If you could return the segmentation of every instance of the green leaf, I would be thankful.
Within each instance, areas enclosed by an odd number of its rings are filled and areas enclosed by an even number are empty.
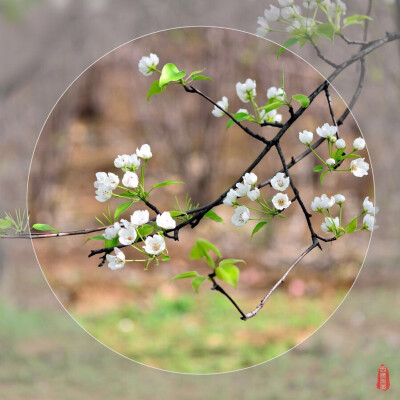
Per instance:
[[[136,202],[141,200],[139,198],[137,195],[138,194],[133,193],[129,191],[127,191],[119,193],[119,196],[122,196],[128,198],[132,198],[132,201]]]
[[[213,267],[214,266],[214,262],[212,258],[211,259],[210,251],[213,251],[217,256],[221,258],[223,256],[222,255],[219,249],[213,244],[205,239],[197,239],[197,240],[191,251],[190,256],[191,259],[201,259],[205,258],[205,259],[209,266]]]
[[[193,82],[194,81],[201,80],[207,80],[211,81],[213,80],[209,77],[202,75],[196,75],[192,77]]]
[[[279,108],[282,106],[283,102],[274,98],[273,98],[264,106],[259,108],[259,110],[265,110],[266,113]]]
[[[114,214],[114,221],[117,221],[120,215],[130,207],[133,203],[133,201],[128,201],[128,202],[121,204],[116,210]]]
[[[236,289],[239,278],[239,268],[232,264],[226,264],[222,266],[218,266],[215,270],[216,276],[221,280],[235,287]]]
[[[364,21],[367,20],[371,20],[373,19],[369,16],[365,15],[353,15],[344,19],[344,23],[343,28],[344,28],[351,25],[358,24],[364,26]]]
[[[259,222],[255,227],[252,232],[251,237],[251,239],[254,235],[255,234],[261,230],[267,223],[268,222],[262,221],[264,222]]]
[[[315,166],[313,170],[314,172],[318,172],[323,170],[325,169],[324,166],[318,165],[319,166]]]
[[[153,188],[157,188],[170,185],[175,184],[184,184],[184,182],[178,181],[166,181],[153,185]]]
[[[206,70],[204,69],[200,70],[197,70],[192,72],[189,76],[190,77],[192,77],[196,75],[200,74]]]
[[[46,224],[42,224],[38,223],[33,225],[32,228],[39,231],[52,231],[56,233],[59,233],[59,231],[51,226]]]
[[[346,225],[345,229],[347,233],[351,233],[355,231],[357,228],[357,222],[358,218],[357,217],[352,220]]]
[[[186,75],[186,71],[180,71],[175,65],[171,63],[166,63],[161,71],[161,75],[159,80],[159,84],[160,88],[164,87],[165,86],[169,83],[171,82],[175,82],[180,80]]]
[[[297,94],[292,96],[293,99],[301,104],[302,108],[307,108],[309,106],[310,102],[309,98],[305,95],[301,94]]]
[[[348,154],[344,156],[343,155],[342,159],[355,158],[360,158],[361,156],[357,154]]]
[[[165,261],[170,261],[170,256],[167,255],[163,257],[162,256],[161,261],[167,262]]]
[[[189,271],[187,272],[181,273],[175,276],[171,279],[171,281],[176,280],[190,278],[197,277],[199,276],[198,272],[194,271]]]
[[[224,259],[219,262],[219,267],[221,267],[229,264],[230,265],[234,265],[238,263],[247,263],[244,260],[240,259]]]
[[[154,95],[158,94],[164,91],[165,90],[165,86],[161,87],[158,79],[151,84],[151,85],[149,90],[147,94],[147,101],[149,101],[150,97]]]
[[[144,237],[149,235],[154,231],[154,227],[152,225],[146,224],[141,226],[137,229],[137,231],[139,236]]]
[[[324,23],[317,26],[316,32],[321,36],[333,41],[334,37],[335,31],[334,27],[330,24],[328,23]]]
[[[110,240],[106,239],[105,240],[105,248],[113,248],[118,246],[119,242],[118,237],[115,238]]]
[[[172,218],[173,217],[183,216],[186,214],[182,211],[177,211],[173,210],[175,211],[169,211],[169,212]]]
[[[85,243],[86,243],[92,240],[105,240],[104,236],[100,235],[99,235],[97,236],[96,236],[86,239]]]
[[[322,184],[324,179],[326,175],[329,171],[326,171],[322,173],[320,177],[320,183]]]
[[[0,219],[0,229],[9,229],[12,225],[11,221],[7,219]]]
[[[217,222],[221,223],[225,221],[212,210],[210,210],[203,216],[206,218],[208,218],[216,222]]]
[[[280,87],[283,91],[284,89],[284,69],[282,65],[281,80],[281,85]]]
[[[207,278],[208,277],[198,276],[193,279],[192,280],[191,284],[196,293],[198,293],[199,288]]]
[[[298,42],[298,39],[296,38],[291,38],[287,40],[286,40],[283,45],[278,51],[277,56],[278,59],[282,53],[288,48],[292,46]]]
[[[245,113],[241,112],[239,113],[233,114],[233,117],[239,122],[244,120],[248,120],[252,118],[252,115]],[[226,129],[228,129],[233,125],[236,123],[231,119],[227,122]]]

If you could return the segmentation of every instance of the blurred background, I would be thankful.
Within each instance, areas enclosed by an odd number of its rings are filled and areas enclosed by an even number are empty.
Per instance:
[[[368,83],[354,112],[368,143],[376,177],[378,203],[382,210],[378,222],[382,228],[375,234],[366,264],[360,277],[344,304],[318,333],[293,351],[267,364],[236,374],[211,377],[187,377],[162,373],[138,366],[117,356],[88,337],[60,308],[44,281],[28,242],[1,242],[1,341],[2,345],[0,387],[4,398],[40,398],[56,395],[60,398],[88,398],[96,395],[103,399],[115,394],[122,398],[142,398],[182,396],[190,389],[194,398],[202,398],[217,390],[222,398],[285,398],[294,393],[300,398],[320,398],[322,394],[329,398],[375,398],[376,371],[382,361],[388,366],[393,377],[400,368],[395,355],[398,348],[398,316],[389,310],[395,310],[400,300],[395,291],[398,284],[397,260],[398,222],[394,219],[398,189],[392,182],[397,178],[392,169],[392,161],[400,151],[396,129],[398,102],[398,45],[394,42],[368,58]],[[1,71],[2,177],[1,207],[6,210],[24,206],[25,185],[30,158],[37,135],[48,112],[61,93],[79,73],[103,54],[128,40],[151,31],[185,23],[229,26],[254,32],[256,17],[262,14],[265,4],[255,1],[248,2],[244,12],[242,3],[224,1],[193,3],[189,9],[186,3],[149,1],[133,5],[127,1],[105,2],[42,2],[2,4],[1,44],[4,54]],[[370,37],[377,37],[387,30],[397,30],[396,6],[382,2],[375,4]],[[357,78],[357,66],[333,84],[347,102]],[[317,59],[311,49],[305,48],[298,53],[324,74],[331,70]],[[199,296],[190,295],[189,307],[196,307],[204,296],[219,302],[217,295],[205,291]],[[326,45],[326,52],[338,61],[345,58],[348,51],[336,43],[335,53]],[[349,13],[364,13],[367,1],[351,2]],[[82,115],[73,110],[68,118],[81,122],[93,112],[85,110]],[[189,306],[176,306],[172,300],[171,310],[161,309],[164,315]],[[84,266],[99,278],[100,273],[91,263]],[[122,316],[109,314],[115,327]],[[234,90],[229,84],[216,98]],[[382,139],[390,140],[390,157]],[[246,295],[240,287],[236,294],[246,301]],[[396,385],[385,396],[396,396]],[[64,301],[68,299],[73,289],[65,290]],[[331,285],[347,289],[346,282]],[[157,382],[158,386],[145,384],[147,379]],[[223,310],[224,302],[211,305]],[[231,315],[236,320],[229,307],[223,316]],[[280,260],[271,260],[271,265],[279,265]],[[127,310],[124,318],[132,319]],[[239,132],[228,134],[239,138]],[[278,304],[286,303],[275,297]],[[321,319],[330,314],[329,308]],[[355,129],[350,125],[348,135]],[[284,42],[277,35],[274,40]]]
[[[94,219],[111,206],[111,213],[124,201],[118,198],[104,204],[94,200],[93,178],[96,171],[112,171],[122,176],[112,163],[117,154],[132,154],[143,142],[151,145],[153,156],[146,169],[145,178],[147,190],[159,181],[174,180],[188,182],[153,191],[150,200],[162,210],[171,210],[179,206],[186,210],[185,199],[190,198],[193,206],[207,204],[227,189],[257,156],[264,146],[246,135],[235,126],[226,132],[227,118],[216,118],[211,114],[212,106],[199,97],[188,94],[178,87],[169,87],[166,92],[145,102],[146,93],[154,77],[146,78],[138,71],[137,64],[143,54],[157,53],[163,63],[173,62],[188,72],[204,68],[214,81],[194,85],[217,101],[225,94],[230,97],[230,109],[233,113],[243,105],[236,96],[235,83],[250,77],[258,82],[258,104],[265,104],[267,88],[280,85],[282,66],[285,71],[285,89],[288,94],[311,93],[324,79],[307,63],[290,53],[277,60],[278,45],[241,32],[215,28],[187,28],[158,33],[129,43],[107,55],[83,74],[64,95],[48,119],[35,150],[29,182],[29,210],[31,221],[48,223],[63,231],[99,226]],[[46,278],[60,300],[83,327],[108,346],[137,361],[172,371],[199,373],[223,372],[251,366],[277,356],[302,341],[324,322],[343,298],[354,281],[365,255],[370,237],[368,232],[354,234],[335,244],[326,244],[323,254],[316,251],[303,261],[276,296],[257,317],[244,324],[229,303],[205,284],[199,296],[194,295],[189,281],[170,282],[174,275],[195,269],[207,274],[201,262],[191,261],[188,256],[197,238],[204,237],[219,247],[226,258],[245,259],[236,300],[249,312],[310,243],[308,228],[300,207],[294,203],[284,214],[288,219],[277,219],[250,240],[256,221],[251,221],[242,229],[233,226],[230,221],[234,209],[223,205],[215,209],[227,223],[218,223],[206,219],[195,229],[182,231],[179,242],[167,241],[171,261],[144,271],[141,263],[130,263],[119,273],[97,268],[98,260],[86,258],[90,248],[102,248],[103,242],[85,243],[86,237],[34,241],[34,247]],[[308,207],[315,196],[326,192],[331,196],[339,190],[347,197],[343,215],[344,226],[360,212],[365,195],[374,196],[372,175],[362,179],[341,172],[327,176],[323,187],[313,169],[320,161],[313,156],[296,165],[291,174]],[[313,131],[331,119],[326,99],[323,94],[296,123],[282,140],[282,147],[288,160],[305,150],[298,138],[298,132],[307,129]],[[262,183],[282,168],[277,152],[272,151],[254,170]],[[350,117],[339,133],[350,143],[361,134]],[[270,139],[276,134],[278,128],[252,126]],[[332,97],[334,108],[338,116],[347,106],[336,96]],[[261,191],[268,200],[275,194],[274,189],[266,188]],[[317,150],[325,160],[329,157],[326,144]],[[316,214],[312,221],[320,233],[321,218]],[[138,252],[127,250],[127,259],[138,258]],[[128,218],[134,210],[130,209],[122,216]],[[289,118],[288,112],[282,108],[285,120]],[[295,195],[288,189],[287,193],[291,199]],[[139,203],[134,208],[147,208]]]

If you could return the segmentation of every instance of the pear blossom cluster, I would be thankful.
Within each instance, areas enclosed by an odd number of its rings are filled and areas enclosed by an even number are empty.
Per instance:
[[[327,140],[329,157],[325,160],[313,149],[312,144],[314,137],[313,132],[306,130],[299,132],[299,141],[310,148],[310,149],[317,157],[321,161],[323,165],[318,167],[317,172],[350,171],[355,177],[362,177],[368,175],[369,168],[369,164],[359,155],[355,152],[364,150],[366,146],[365,140],[361,137],[355,139],[352,144],[351,151],[347,154],[345,153],[346,147],[346,141],[342,138],[337,138],[338,131],[337,126],[333,126],[326,123],[323,126],[317,127],[316,132],[318,136]],[[353,157],[348,169],[340,169],[338,168],[343,162],[345,160]]]
[[[363,202],[363,209],[361,213],[350,221],[347,225],[343,226],[342,213],[343,215],[343,206],[346,200],[345,196],[338,194],[331,196],[323,194],[319,197],[315,197],[311,203],[311,207],[312,211],[320,213],[324,216],[324,221],[321,225],[321,230],[327,234],[333,234],[337,238],[344,236],[347,233],[351,233],[363,230],[366,230],[372,232],[374,229],[375,215],[378,211],[378,208],[374,206],[367,196]],[[339,206],[339,216],[333,216],[334,211],[333,210],[334,206]],[[358,228],[357,220],[363,216],[362,224],[360,228]]]
[[[267,123],[282,123],[282,115],[278,113],[277,109],[275,109],[268,111],[264,108],[258,106],[255,100],[257,93],[257,84],[255,80],[249,78],[242,82],[237,82],[236,87],[236,93],[241,102],[246,103],[251,103],[254,110],[251,112],[244,108],[240,108],[234,115],[236,117],[241,117],[246,116],[246,120],[260,124]],[[286,94],[283,89],[273,86],[268,88],[266,92],[267,104],[273,101],[285,102],[286,98]],[[222,117],[229,108],[229,99],[225,96],[215,103],[217,104],[211,112],[217,118]]]
[[[118,155],[114,161],[114,167],[121,169],[124,173],[122,179],[122,183],[125,188],[136,189],[139,185],[139,178],[135,171],[137,170],[142,160],[146,161],[152,157],[151,147],[147,144],[143,145],[137,149],[135,154],[127,155],[129,154]],[[110,173],[102,172],[96,172],[96,180],[94,183],[96,200],[100,202],[105,202],[111,198],[114,194],[113,191],[119,187],[120,179],[116,174],[109,172]]]
[[[265,37],[269,32],[274,31],[280,32],[282,30],[271,27],[271,23],[279,23],[285,26],[286,31],[295,35],[306,37],[314,34],[317,28],[322,22],[316,18],[319,10],[325,17],[335,28],[340,29],[341,17],[346,16],[347,6],[342,0],[307,0],[301,1],[301,5],[296,5],[294,0],[278,0],[277,6],[271,4],[269,8],[265,8],[263,17],[258,17],[256,34],[260,36]]]
[[[271,200],[274,208],[271,208],[268,203],[262,195],[257,185],[257,175],[251,172],[252,173],[247,173],[242,177],[242,181],[236,184],[236,189],[230,189],[223,200],[223,204],[231,207],[235,207],[234,213],[231,220],[234,225],[240,227],[244,225],[249,221],[251,216],[249,208],[266,215],[261,218],[255,218],[253,220],[266,221],[277,215],[283,210],[289,207],[291,202],[287,194],[281,193],[287,189],[290,183],[290,178],[286,177],[284,173],[278,173],[271,179],[271,185],[278,193],[273,196]],[[247,207],[239,203],[238,199],[246,197],[257,204],[262,207],[258,209],[251,207]]]
[[[117,239],[120,244],[124,246],[132,246],[141,253],[145,254],[150,257],[150,260],[162,253],[166,250],[166,245],[163,233],[164,230],[173,229],[176,227],[176,222],[168,211],[157,215],[154,228],[159,230],[156,234],[143,238],[140,232],[140,227],[150,222],[148,210],[137,210],[130,216],[130,220],[123,219],[106,228],[103,235],[104,239],[109,240]],[[114,248],[115,255],[107,255],[108,267],[113,270],[122,268],[126,262],[124,253],[118,248]],[[144,245],[141,250],[136,244],[138,239],[144,240]],[[136,261],[149,261],[147,260],[133,260]]]

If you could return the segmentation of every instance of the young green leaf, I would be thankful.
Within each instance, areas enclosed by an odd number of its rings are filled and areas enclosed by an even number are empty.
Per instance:
[[[251,237],[251,238],[264,227],[267,223],[268,222],[263,221],[261,222],[259,222],[255,227],[252,232]]]
[[[42,224],[38,223],[33,225],[32,228],[39,231],[52,231],[56,233],[59,233],[59,231],[51,226],[47,224]]]
[[[9,229],[12,225],[11,221],[5,218],[6,219],[0,219],[0,229]]]
[[[223,259],[225,260],[221,260],[218,265],[220,267],[227,265],[234,265],[240,263],[247,263],[244,260],[240,259]]]
[[[127,202],[122,204],[115,210],[114,217],[114,221],[117,221],[120,215],[130,207],[133,203],[133,201],[129,201]]]
[[[315,172],[319,172],[325,169],[324,166],[318,165],[319,166],[315,166],[313,170]]]
[[[214,267],[214,262],[210,254],[210,251],[213,251],[217,256],[221,258],[222,256],[221,252],[219,250],[216,246],[205,239],[197,239],[197,240],[191,251],[190,256],[191,259],[201,259],[205,258],[206,261],[210,267]]]
[[[233,116],[238,122],[251,119],[252,117],[252,115],[245,113],[241,112],[239,113],[233,114]],[[227,122],[226,129],[228,129],[233,125],[236,123],[231,119]]]
[[[348,154],[344,156],[343,155],[342,159],[355,158],[360,158],[361,156],[362,155],[354,154]]]
[[[159,80],[155,80],[151,85],[149,90],[147,94],[147,101],[149,101],[150,97],[154,95],[158,94],[164,91],[165,90],[165,86],[160,86]]]
[[[106,239],[105,238],[105,242],[104,247],[107,248],[113,248],[118,246],[119,242],[118,237],[115,238],[110,240]]]
[[[200,275],[195,271],[190,271],[182,273],[181,273],[175,276],[171,279],[171,281],[176,280],[190,278],[198,277]]]
[[[217,222],[221,223],[225,221],[212,210],[210,210],[203,216],[206,218],[208,218],[216,222]]]
[[[170,261],[170,256],[167,255],[163,257],[162,256],[161,261],[167,262],[165,261]]]
[[[191,283],[193,288],[194,289],[197,294],[200,287],[207,278],[207,277],[202,276],[198,276],[194,278],[193,278]]]
[[[320,176],[320,183],[322,184],[324,179],[326,175],[329,171],[327,171],[323,172]]]
[[[351,25],[358,24],[363,26],[365,20],[371,20],[373,19],[369,16],[365,15],[353,15],[344,19],[344,23],[343,28],[344,28]]]
[[[154,231],[154,227],[152,225],[146,224],[141,226],[140,226],[137,230],[139,237],[145,237],[149,235]]]
[[[216,276],[223,281],[235,287],[236,289],[239,278],[239,268],[232,264],[226,264],[222,266],[218,266],[215,270]]]
[[[274,98],[272,102],[270,101],[264,106],[260,107],[259,110],[265,110],[265,113],[267,113],[271,111],[279,108],[282,106],[283,102]]]
[[[293,99],[301,104],[302,108],[306,108],[309,106],[310,102],[308,96],[301,94],[297,94],[292,96]]]
[[[345,229],[347,233],[351,233],[355,231],[357,228],[357,219],[359,218],[355,218],[349,222],[346,226]]]
[[[179,81],[181,79],[186,75],[186,71],[181,71],[172,63],[166,63],[161,71],[161,75],[159,80],[159,84],[160,88],[166,86],[168,83],[173,82]]]
[[[157,188],[170,185],[175,184],[184,184],[184,182],[178,181],[166,181],[153,185],[153,188]]]
[[[193,82],[194,81],[201,80],[207,80],[211,81],[213,80],[209,77],[202,75],[196,75],[192,77]]]
[[[86,239],[85,243],[86,243],[92,240],[105,240],[104,236],[100,235],[99,235],[97,236],[96,236]]]
[[[200,70],[197,70],[192,72],[189,76],[190,77],[200,74],[206,70],[204,69]]]
[[[176,217],[180,216],[185,215],[184,211],[180,211],[174,210],[173,211],[169,211],[169,212],[171,216],[172,217]]]
[[[318,24],[317,30],[316,30],[319,35],[333,41],[334,37],[335,31],[334,27],[330,24],[328,23],[324,23],[319,25]]]
[[[283,45],[278,51],[277,56],[278,59],[282,53],[290,47],[297,43],[299,40],[296,38],[291,38],[287,40],[286,40]]]

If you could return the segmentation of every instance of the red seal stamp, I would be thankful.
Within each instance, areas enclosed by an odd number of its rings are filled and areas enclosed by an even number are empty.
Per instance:
[[[390,387],[389,369],[383,364],[381,364],[378,371],[377,382],[376,386],[378,390],[387,391]]]

